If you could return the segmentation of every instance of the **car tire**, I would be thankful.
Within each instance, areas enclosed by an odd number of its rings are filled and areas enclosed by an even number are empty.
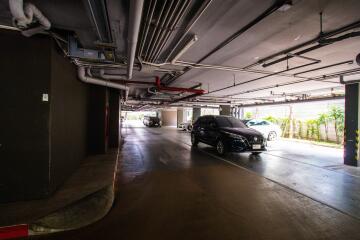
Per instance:
[[[277,137],[277,135],[275,131],[271,131],[268,135],[268,139],[267,137],[268,141],[272,141],[276,139]]]
[[[216,149],[217,153],[221,156],[225,155],[226,152],[225,145],[222,140],[218,140],[216,144]]]
[[[191,142],[193,147],[196,147],[197,146],[199,142],[195,135],[195,134],[192,133],[191,136]]]

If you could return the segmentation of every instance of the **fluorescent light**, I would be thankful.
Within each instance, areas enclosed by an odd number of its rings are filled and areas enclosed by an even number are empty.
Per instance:
[[[197,35],[194,35],[186,44],[178,53],[171,61],[171,63],[174,63],[187,51],[198,39]]]
[[[303,35],[298,35],[294,40],[294,41],[298,41],[302,36]]]
[[[290,2],[283,4],[279,9],[278,7],[278,11],[285,12],[289,10],[292,6],[292,2],[290,0]]]

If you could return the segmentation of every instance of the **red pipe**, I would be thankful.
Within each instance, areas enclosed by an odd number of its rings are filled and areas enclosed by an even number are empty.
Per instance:
[[[125,84],[137,84],[152,85],[157,85],[153,82],[139,81],[123,80],[111,80],[111,82],[113,82]]]
[[[171,91],[182,92],[186,92],[198,94],[200,95],[205,93],[205,90],[199,89],[186,88],[174,87],[166,87],[161,85],[160,79],[157,75],[156,78],[155,83],[159,91],[163,90],[164,91]]]

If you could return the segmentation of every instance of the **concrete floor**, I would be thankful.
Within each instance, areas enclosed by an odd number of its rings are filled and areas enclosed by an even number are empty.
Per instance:
[[[340,189],[350,183],[354,188],[356,177],[310,164],[297,161],[290,162],[288,158],[265,154],[258,158],[253,158],[246,154],[231,154],[225,158],[219,158],[213,155],[213,149],[203,145],[192,149],[188,144],[188,135],[169,128],[144,128],[140,126],[129,126],[123,130],[125,141],[122,147],[122,159],[119,164],[118,175],[118,189],[114,207],[104,219],[88,227],[74,231],[40,237],[44,239],[207,239],[360,239],[360,221],[346,212],[338,211],[328,203],[324,204],[314,200],[293,186],[294,180],[297,185],[303,182],[301,189],[317,191],[313,185],[317,185],[319,189],[325,188],[322,184],[323,178],[318,178],[315,173],[327,170],[328,178],[333,178],[332,173],[343,176],[342,182],[340,177],[331,181],[336,187],[322,191],[342,196],[345,192]],[[346,177],[353,178],[355,182],[347,182]],[[307,187],[313,180],[317,183]],[[282,183],[285,178],[289,184]]]

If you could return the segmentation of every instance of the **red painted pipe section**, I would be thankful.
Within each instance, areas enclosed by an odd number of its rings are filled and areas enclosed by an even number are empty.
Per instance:
[[[0,227],[0,240],[7,239],[18,238],[23,237],[27,237],[29,236],[28,225],[24,224],[20,225],[16,225],[12,226]]]
[[[198,94],[200,95],[205,93],[205,90],[199,89],[186,88],[174,87],[166,87],[161,85],[160,79],[157,75],[156,78],[155,83],[159,91],[171,91],[182,92],[186,92]]]

